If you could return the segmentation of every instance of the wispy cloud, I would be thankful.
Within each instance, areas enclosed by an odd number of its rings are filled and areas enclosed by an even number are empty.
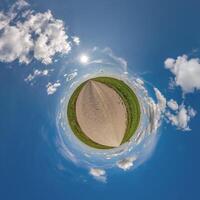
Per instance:
[[[49,70],[47,69],[43,70],[39,70],[37,69],[33,71],[33,73],[28,75],[25,79],[26,82],[30,82],[36,78],[36,77],[43,76],[47,76],[49,72]]]
[[[78,74],[78,72],[74,70],[73,72],[68,74],[64,74],[64,77],[66,77],[66,81],[68,82],[74,79]]]
[[[157,100],[158,104],[157,102],[157,106],[161,112],[164,112],[166,107],[166,99],[162,93],[156,88],[154,88],[154,90]]]
[[[112,49],[107,47],[108,48],[106,48],[102,51],[107,54],[110,58],[112,58],[114,62],[115,62],[121,66],[126,73],[127,71],[128,63],[127,62],[124,58],[117,56],[113,53]]]

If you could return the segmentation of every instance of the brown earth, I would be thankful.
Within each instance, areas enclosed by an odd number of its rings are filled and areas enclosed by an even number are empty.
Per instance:
[[[112,147],[116,147],[120,145],[123,139],[126,130],[127,120],[127,113],[126,108],[121,98],[116,91],[104,84],[93,80],[89,80],[83,87],[77,99],[76,106],[76,114],[78,123],[83,132],[87,135],[90,139],[99,144],[108,146]]]

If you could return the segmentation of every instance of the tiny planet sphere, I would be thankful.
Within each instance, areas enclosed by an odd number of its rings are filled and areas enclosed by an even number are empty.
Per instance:
[[[125,142],[129,141],[129,140],[134,134],[138,126],[140,118],[140,108],[139,103],[137,97],[132,89],[126,84],[121,80],[116,79],[111,77],[95,77],[97,78],[90,79],[81,84],[78,88],[76,88],[70,99],[68,103],[68,108],[67,113],[68,117],[68,121],[73,132],[82,142],[91,147],[102,149],[106,149],[118,147]]]

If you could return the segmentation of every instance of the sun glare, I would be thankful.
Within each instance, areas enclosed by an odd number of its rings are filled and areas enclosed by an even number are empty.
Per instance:
[[[80,62],[83,64],[87,64],[89,61],[89,57],[87,55],[83,54],[80,56]]]

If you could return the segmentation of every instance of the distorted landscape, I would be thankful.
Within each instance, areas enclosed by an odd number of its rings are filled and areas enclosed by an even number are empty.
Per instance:
[[[48,0],[0,0],[0,103],[1,107],[0,136],[0,200],[38,200],[42,199],[55,200],[109,199],[166,200],[177,200],[200,199],[199,188],[200,169],[199,146],[200,137],[199,130],[200,95],[200,26],[198,26],[200,15],[199,9],[200,4],[199,0],[170,0],[166,1],[152,0]]]

